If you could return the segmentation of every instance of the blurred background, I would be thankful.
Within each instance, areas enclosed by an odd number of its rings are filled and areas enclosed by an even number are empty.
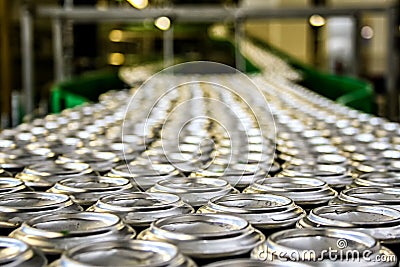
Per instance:
[[[14,126],[25,120],[55,111],[52,92],[57,85],[88,73],[105,73],[116,72],[121,66],[141,66],[157,61],[163,66],[186,61],[205,60],[220,62],[250,72],[249,67],[244,66],[237,51],[237,39],[250,37],[277,49],[296,61],[317,71],[343,77],[355,77],[369,82],[374,88],[374,108],[369,112],[395,120],[399,119],[399,0],[175,0],[68,0],[60,1],[48,0],[14,1],[0,0],[1,110],[1,128]],[[94,101],[99,93],[93,94],[89,92],[85,97]],[[241,15],[236,17],[231,14]]]

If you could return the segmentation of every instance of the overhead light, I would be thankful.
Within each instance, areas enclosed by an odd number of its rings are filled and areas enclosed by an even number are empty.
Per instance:
[[[161,30],[165,31],[169,29],[171,25],[171,22],[169,18],[165,16],[160,16],[162,17],[159,17],[155,20],[154,25]]]
[[[361,29],[361,37],[368,40],[368,39],[372,39],[374,35],[374,29],[373,31],[372,27],[368,26],[363,26]]]
[[[138,9],[143,9],[147,7],[148,5],[148,0],[128,0],[126,1],[134,7]]]
[[[229,34],[229,32],[226,26],[221,24],[216,24],[212,26],[208,29],[208,32],[209,36],[216,38],[226,38]]]
[[[326,22],[325,18],[317,14],[312,15],[309,19],[309,22],[311,26],[318,27],[324,26]]]
[[[120,30],[112,30],[109,34],[109,40],[113,42],[121,42],[123,38],[123,32]]]
[[[124,54],[120,53],[110,53],[108,57],[108,62],[110,65],[114,65],[117,66],[121,65],[125,62],[125,58]]]

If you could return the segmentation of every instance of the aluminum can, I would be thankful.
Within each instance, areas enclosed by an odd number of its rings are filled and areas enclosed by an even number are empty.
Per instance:
[[[253,183],[253,182],[258,179],[267,177],[267,172],[261,168],[258,164],[240,164],[236,163],[238,164],[233,164],[227,168],[223,166],[219,166],[211,165],[207,169],[199,170],[191,175],[192,178],[197,176],[204,177],[218,177],[230,183],[231,185],[239,190],[241,190]]]
[[[244,218],[255,227],[261,230],[266,235],[278,230],[294,226],[298,220],[305,216],[304,210],[298,206],[290,199],[283,196],[268,194],[233,194],[211,199],[206,205],[201,207],[196,213],[222,213],[235,215]]]
[[[243,193],[260,193],[264,194],[267,193],[285,196],[293,200],[298,205],[304,209],[308,210],[320,205],[327,204],[329,201],[337,196],[337,192],[331,188],[324,182],[320,180],[312,178],[284,177],[272,177],[258,180],[247,188],[243,190]]]
[[[4,165],[5,167],[6,168],[7,168],[7,164],[3,164],[1,162],[1,158],[0,161],[0,177],[10,177],[14,176],[12,174],[1,167],[2,166]],[[9,167],[11,167],[10,165]]]
[[[129,179],[123,178],[115,178],[99,176],[84,176],[82,177],[75,177],[62,180],[56,183],[53,187],[48,190],[48,192],[64,194],[69,195],[74,202],[84,207],[88,207],[93,204],[102,197],[107,195],[114,194],[118,194],[130,192],[140,192],[140,190],[131,183]]]
[[[278,262],[285,263],[288,261],[293,261],[307,264],[311,266],[316,266],[320,267],[331,266],[347,267],[354,266],[364,267],[371,266],[396,266],[397,259],[394,253],[390,250],[382,246],[372,236],[360,232],[341,229],[332,229],[310,228],[308,229],[293,229],[280,231],[268,237],[267,241],[255,248],[251,253],[251,258],[271,262]],[[380,258],[387,260],[377,263],[376,260]],[[368,251],[368,258],[366,255],[365,251]]]
[[[352,187],[400,187],[400,172],[370,172],[372,173],[364,174],[354,179],[353,183],[349,186]]]
[[[380,187],[356,187],[343,190],[338,196],[338,197],[330,201],[329,205],[342,204],[347,204],[370,205],[376,205],[387,206],[395,209],[400,210],[400,198],[399,200],[400,192],[400,188]]]
[[[231,186],[228,182],[222,179],[216,178],[212,178],[193,177],[189,178],[178,178],[162,180],[148,190],[148,192],[152,192],[171,193],[180,196],[183,201],[187,203],[196,208],[206,204],[209,200],[215,197],[220,196],[226,195],[230,193],[238,193],[238,191]]]
[[[62,213],[67,213],[81,211],[83,208],[76,204],[66,195],[43,192],[19,192],[17,193],[13,193],[0,196],[0,228],[3,234],[8,234],[8,232],[20,226],[25,221],[38,216]]]
[[[0,196],[7,194],[21,192],[28,191],[32,191],[32,189],[25,185],[24,182],[18,179],[9,177],[0,177]]]
[[[49,267],[102,266],[107,266],[111,267],[118,266],[162,267],[196,267],[197,265],[189,258],[181,254],[176,246],[162,242],[139,240],[135,240],[123,241],[112,241],[100,242],[93,244],[83,244],[68,250],[62,255],[60,259],[52,263]]]
[[[82,148],[77,150],[72,153],[62,155],[57,158],[56,162],[61,164],[75,162],[81,162],[88,163],[93,171],[97,171],[101,174],[104,174],[111,170],[120,160],[118,156],[114,153],[106,151],[97,151],[85,148]]]
[[[363,232],[372,236],[384,244],[400,244],[400,211],[388,207],[373,205],[375,206],[365,205],[343,205],[322,206],[314,209],[305,217],[298,221],[297,226],[300,228],[323,227],[328,228],[344,228]]]
[[[191,215],[179,215],[158,220],[151,224],[150,228],[142,232],[138,235],[138,239],[159,241],[171,243],[177,245],[184,255],[199,259],[204,258],[213,259],[245,254],[258,245],[265,241],[264,235],[259,231],[254,228],[245,220],[239,217],[223,214],[195,214]]]
[[[40,250],[47,255],[59,255],[64,251],[74,247],[80,244],[92,244],[101,241],[105,241],[129,239],[133,239],[137,233],[133,229],[125,224],[118,216],[107,213],[80,212],[74,213],[47,215],[34,218],[24,222],[19,228],[10,233],[10,237],[21,240]]]
[[[138,193],[129,193],[106,196],[101,198],[92,206],[88,210],[88,211],[113,213],[119,216],[129,225],[133,227],[137,230],[149,227],[152,222],[158,219],[182,214],[194,213],[194,209],[190,205],[183,202],[178,195],[163,193],[136,192]]]
[[[27,167],[21,172],[16,175],[16,178],[20,179],[26,183],[29,186],[36,189],[44,191],[52,186],[57,182],[67,178],[70,178],[76,176],[82,176],[90,174],[93,172],[89,165],[90,164],[79,162],[72,162],[63,164],[59,164],[52,162],[42,162]]]
[[[7,237],[0,237],[0,245],[1,249],[0,258],[0,265],[10,267],[43,267],[47,266],[47,260],[41,252],[22,241],[13,238]]]
[[[131,179],[132,183],[136,185],[143,190],[147,190],[158,182],[165,179],[178,177],[182,177],[182,174],[173,166],[169,164],[159,164],[147,162],[147,164],[142,164],[131,162],[129,167],[125,164],[114,167],[106,176],[113,177],[122,177]]]
[[[353,179],[348,171],[345,167],[338,165],[322,165],[316,164],[318,165],[306,166],[292,166],[285,169],[277,175],[283,177],[304,177],[315,178],[323,181],[327,183],[331,187],[337,189],[341,189],[351,184]]]

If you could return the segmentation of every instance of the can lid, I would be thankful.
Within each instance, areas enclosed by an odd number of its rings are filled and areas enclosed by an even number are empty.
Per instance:
[[[385,187],[400,187],[400,172],[369,172],[371,173],[364,174],[354,180],[353,185],[354,186],[364,186]]]
[[[50,209],[53,207],[57,207],[61,205],[65,205],[69,202],[71,202],[70,198],[66,195],[53,193],[43,192],[21,192],[0,196],[0,210],[4,209],[10,212],[20,210],[35,210]]]
[[[294,224],[306,214],[300,207],[296,206],[292,200],[283,196],[268,194],[233,194],[211,199],[208,204],[200,208],[197,212],[200,213],[225,213],[235,215],[243,218],[250,222],[254,226],[262,228],[275,228],[288,226]]]
[[[185,178],[178,177],[171,179],[165,179],[160,181],[148,190],[151,192],[160,192],[171,193],[179,195],[185,202],[194,206],[198,206],[206,204],[213,197],[225,195],[231,192],[238,192],[226,181],[222,179],[218,178],[213,178],[195,177]]]
[[[83,204],[92,204],[96,201],[102,196],[115,193],[130,192],[141,191],[131,183],[129,179],[116,177],[115,178],[100,176],[81,176],[79,177],[74,177],[65,179],[57,182],[53,187],[48,190],[49,192],[60,193],[70,195],[73,200],[78,203]]]
[[[41,267],[46,266],[47,262],[46,258],[39,252],[31,248],[29,245],[22,241],[13,238],[7,237],[0,237],[0,264],[4,266],[19,266],[26,267],[30,266],[35,267]]]
[[[194,209],[189,205],[185,203],[176,195],[165,193],[158,193],[138,192],[136,193],[127,193],[107,196],[103,197],[92,206],[89,210],[100,212],[108,212],[117,214],[123,218],[125,222],[131,225],[148,225],[157,219],[173,215],[189,213],[193,213]]]
[[[396,188],[384,187],[354,187],[356,188],[351,188],[344,190],[339,194],[338,198],[343,201],[349,203],[369,204],[386,205],[392,206],[399,205],[400,208],[400,201],[399,197],[400,193],[400,189]]]
[[[146,230],[139,234],[138,239],[164,241],[171,243],[176,244],[184,254],[199,258],[211,258],[241,254],[245,253],[264,241],[265,237],[257,230],[252,227],[246,220],[236,216],[221,214],[189,214],[169,217],[157,220]]]
[[[301,205],[316,204],[325,203],[337,196],[337,192],[331,188],[324,182],[318,179],[297,177],[273,177],[271,178],[266,178],[258,180],[243,191],[243,193],[267,193],[281,195],[285,196],[293,200],[296,204]]]
[[[25,190],[30,191],[21,180],[15,178],[7,177],[0,177],[0,195],[16,192]]]
[[[115,265],[122,266],[155,267],[194,267],[195,265],[191,260],[180,253],[177,247],[171,244],[161,242],[140,240],[131,240],[127,241],[116,241],[98,242],[95,244],[84,244],[71,249],[62,255],[58,266],[111,266]]]
[[[345,205],[340,205],[324,206],[313,209],[308,216],[303,218],[298,222],[298,226],[306,228],[313,227],[330,227],[355,229],[369,234],[381,241],[388,242],[400,242],[400,211],[385,206]]]
[[[117,215],[106,213],[84,212],[78,212],[76,213],[64,213],[52,215],[46,215],[34,218],[24,222],[21,226],[12,232],[10,236],[24,241],[31,245],[36,247],[49,254],[56,254],[73,247],[79,244],[96,242],[100,240],[109,240],[128,239],[133,238],[136,234],[134,230],[126,226]]]

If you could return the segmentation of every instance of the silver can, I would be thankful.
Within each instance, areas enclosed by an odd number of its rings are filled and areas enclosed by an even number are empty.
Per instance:
[[[226,257],[245,254],[258,245],[265,241],[265,237],[262,233],[255,229],[245,220],[236,216],[221,214],[194,214],[192,215],[179,215],[158,220],[151,224],[150,228],[140,233],[137,239],[160,241],[171,243],[177,245],[183,254],[196,258],[215,258]]]
[[[146,164],[141,164],[141,162],[131,162],[129,166],[125,164],[114,167],[106,176],[113,177],[122,177],[131,179],[133,183],[143,190],[147,190],[158,182],[165,179],[175,177],[182,177],[182,174],[173,166],[169,164],[157,164],[149,162]]]
[[[349,186],[354,187],[400,187],[400,172],[370,172],[372,173],[364,174],[354,179],[353,183]]]
[[[76,204],[66,195],[41,192],[19,192],[0,196],[0,229],[3,231],[8,231],[16,228],[25,221],[38,216],[44,215],[82,211],[82,207]]]
[[[27,187],[24,183],[24,182],[18,179],[9,177],[0,177],[0,196],[7,194],[21,192],[28,191],[32,191],[31,188]]]
[[[336,204],[346,204],[377,205],[387,206],[389,207],[400,210],[400,198],[399,200],[400,192],[400,188],[378,187],[354,187],[356,188],[351,188],[341,191],[341,192],[336,199],[331,200],[329,204],[333,205]]]
[[[192,178],[198,176],[208,178],[218,177],[230,183],[234,187],[240,190],[243,189],[251,184],[256,180],[267,176],[267,172],[261,168],[258,164],[233,164],[227,168],[223,166],[218,166],[212,165],[207,168],[203,170],[199,170],[191,175]]]
[[[324,182],[320,180],[311,178],[283,177],[272,177],[258,180],[247,188],[243,190],[243,193],[267,193],[285,196],[293,200],[298,205],[307,210],[308,209],[325,204],[337,196],[337,192],[331,188]]]
[[[230,193],[238,193],[238,191],[231,186],[228,182],[222,179],[218,178],[210,178],[195,177],[191,178],[176,178],[163,180],[159,182],[148,190],[148,192],[152,192],[171,193],[180,196],[183,201],[189,204],[194,207],[199,207],[206,204],[209,200],[215,197],[220,196],[226,195]]]
[[[94,244],[83,244],[66,251],[61,257],[60,259],[52,263],[49,267],[101,266],[107,266],[111,267],[116,266],[130,266],[151,267],[155,266],[160,267],[196,267],[197,265],[189,258],[181,254],[176,246],[167,243],[161,242],[138,240],[132,240],[128,241],[113,241],[101,242]]]
[[[87,211],[102,212],[107,212],[115,214],[119,216],[129,225],[137,229],[145,227],[149,227],[152,222],[158,219],[181,214],[194,213],[194,209],[190,205],[185,203],[176,195],[164,193],[152,193],[139,192],[135,193],[130,193],[107,196],[101,198],[92,206]]]
[[[351,184],[353,179],[346,168],[340,165],[321,165],[317,165],[307,166],[292,166],[285,169],[277,175],[283,177],[304,177],[315,178],[323,181],[333,188],[341,189]]]
[[[304,210],[298,206],[290,199],[283,196],[268,194],[233,194],[211,199],[207,205],[201,207],[196,213],[223,213],[235,215],[243,218],[250,222],[255,227],[263,230],[264,234],[295,225],[298,220],[305,216]]]
[[[88,163],[93,171],[98,171],[101,175],[111,170],[120,160],[118,156],[114,153],[106,151],[97,151],[89,149],[82,148],[77,150],[72,153],[62,155],[57,158],[56,163],[64,164],[74,162],[81,162]]]
[[[74,202],[79,204],[85,207],[92,205],[98,200],[102,197],[107,195],[124,193],[131,192],[136,192],[141,191],[131,183],[129,179],[123,178],[116,178],[97,176],[84,176],[82,177],[75,177],[62,180],[58,182],[51,188],[47,191],[50,192],[64,194],[69,195]]]
[[[80,176],[87,175],[93,172],[89,165],[90,164],[79,162],[72,162],[63,164],[59,164],[52,162],[45,162],[43,163],[38,163],[27,167],[21,172],[16,175],[16,178],[20,179],[25,182],[28,186],[35,188],[42,189],[47,189],[54,185],[58,181],[76,176]]]
[[[59,255],[64,251],[74,247],[80,244],[90,244],[102,241],[106,241],[128,239],[134,238],[136,234],[132,228],[124,224],[122,220],[116,215],[105,213],[83,212],[65,214],[47,215],[34,218],[24,222],[21,226],[12,232],[9,236],[23,241],[40,250],[47,255]]]
[[[330,206],[324,206],[313,209],[307,216],[298,221],[297,226],[300,228],[323,227],[330,228],[344,228],[363,232],[372,236],[383,243],[391,244],[392,243],[400,244],[400,211],[387,207],[381,206],[351,205],[334,205]]]
[[[281,231],[274,234],[269,237],[266,242],[255,248],[251,253],[251,258],[271,262],[279,262],[284,263],[292,261],[298,262],[320,267],[331,266],[349,267],[354,266],[364,267],[371,266],[377,266],[376,259],[384,259],[387,261],[382,261],[377,265],[387,267],[392,266],[396,266],[397,259],[394,253],[390,250],[382,246],[372,237],[364,233],[354,231],[339,229],[329,229],[312,228],[308,229],[293,229]]]
[[[12,177],[13,175],[9,172],[5,170],[6,169],[3,169],[8,167],[12,167],[7,164],[1,162],[1,158],[0,160],[0,177]],[[4,168],[3,168],[3,165],[4,167]]]
[[[7,237],[0,237],[0,265],[10,267],[43,267],[47,266],[47,260],[41,252],[34,248],[33,248],[26,243],[22,241],[13,238]]]

